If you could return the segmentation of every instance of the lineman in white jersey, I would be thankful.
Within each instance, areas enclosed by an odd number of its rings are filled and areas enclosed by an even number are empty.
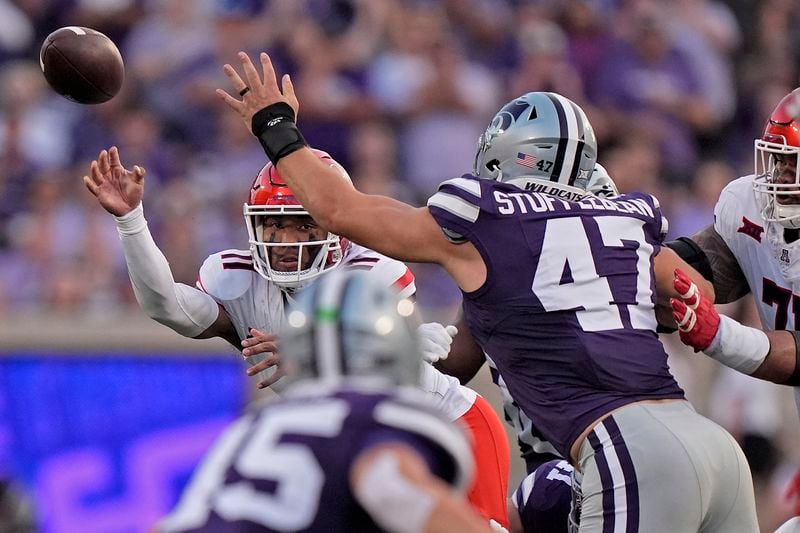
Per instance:
[[[800,240],[800,172],[797,167],[797,156],[800,152],[800,89],[796,89],[782,100],[769,119],[763,138],[756,140],[756,174],[736,179],[724,189],[715,208],[715,224],[684,241],[691,248],[680,255],[696,254],[696,261],[707,263],[706,270],[713,273],[716,303],[728,303],[752,291],[765,332],[742,326],[728,317],[718,317],[711,306],[706,317],[706,305],[696,309],[674,302],[673,307],[680,320],[683,340],[730,367],[752,376],[782,384],[800,385],[800,353],[797,348],[800,326]],[[685,298],[694,302],[691,293]]]
[[[712,273],[717,303],[728,303],[752,292],[764,331],[743,326],[729,317],[718,315],[711,302],[695,295],[692,285],[677,274],[675,287],[686,294],[681,301],[673,301],[672,306],[681,331],[681,340],[739,372],[777,383],[794,386],[795,398],[800,410],[800,275],[800,172],[797,159],[800,152],[800,89],[796,89],[781,100],[769,118],[763,136],[755,141],[755,174],[739,178],[724,189],[715,208],[715,223],[688,239],[682,239],[685,247],[681,256],[691,256],[706,271]],[[800,488],[800,474],[792,484]],[[800,516],[800,500],[796,511]]]
[[[251,250],[227,250],[211,255],[201,267],[196,287],[175,283],[166,260],[151,237],[143,214],[142,203],[145,170],[136,165],[130,172],[122,166],[116,146],[94,160],[84,182],[105,209],[115,216],[134,291],[140,306],[150,317],[187,337],[202,338],[222,337],[237,347],[244,347],[243,354],[254,366],[247,373],[261,373],[261,386],[280,384],[280,374],[276,372],[275,334],[283,325],[285,308],[292,294],[323,273],[338,267],[368,270],[389,286],[394,286],[403,298],[415,293],[414,276],[404,264],[352,243],[319,227],[294,197],[270,162],[256,176],[244,209]],[[461,420],[473,433],[475,458],[478,469],[470,500],[481,514],[504,525],[508,524],[505,505],[508,479],[509,451],[502,425],[488,403],[473,391],[428,365],[423,365],[422,387],[451,420]],[[454,332],[435,322],[420,326],[421,344],[429,360],[445,355]],[[317,155],[349,181],[346,171],[325,152],[316,151]]]

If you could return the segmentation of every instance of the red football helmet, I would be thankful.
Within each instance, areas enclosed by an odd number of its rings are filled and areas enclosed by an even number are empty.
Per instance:
[[[754,189],[765,221],[777,222],[788,228],[800,228],[800,204],[789,203],[786,198],[800,196],[800,171],[797,167],[797,157],[800,152],[800,87],[784,97],[773,111],[766,125],[763,136],[755,141],[755,170]],[[787,160],[795,165],[795,175],[793,181],[779,180],[782,174],[780,162]],[[783,202],[778,200],[783,197]]]
[[[270,161],[262,169],[257,176],[250,191],[248,200],[244,205],[244,215],[249,237],[249,243],[255,269],[260,275],[283,288],[296,289],[306,282],[335,267],[340,263],[349,244],[348,240],[328,232],[326,238],[289,242],[268,242],[264,237],[264,223],[270,218],[285,216],[310,216],[280,176],[275,166]],[[295,248],[296,266],[290,269],[276,269],[271,260],[273,255],[271,250],[278,247],[284,249]],[[349,174],[325,151],[311,149],[321,160],[337,170],[346,179],[350,181]],[[310,262],[303,260],[305,251],[312,256]]]

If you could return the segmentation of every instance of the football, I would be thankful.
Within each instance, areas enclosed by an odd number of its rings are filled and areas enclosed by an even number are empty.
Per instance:
[[[56,92],[73,101],[83,104],[98,104],[108,101],[118,93],[122,85],[124,77],[124,66],[121,54],[112,40],[102,33],[86,27],[70,26],[55,30],[45,40],[40,51],[40,65],[46,80]]]

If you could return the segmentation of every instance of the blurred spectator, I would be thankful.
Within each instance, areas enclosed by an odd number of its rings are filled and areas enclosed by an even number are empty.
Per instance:
[[[453,25],[459,28],[458,35],[469,57],[491,68],[501,75],[512,68],[518,60],[515,49],[514,32],[508,30],[514,27],[516,17],[509,0],[443,0],[447,15]]]
[[[682,182],[687,180],[700,154],[694,134],[714,128],[719,120],[701,92],[699,82],[684,55],[672,45],[663,12],[654,8],[639,12],[622,14],[630,17],[630,27],[623,26],[630,34],[629,40],[620,41],[606,56],[590,93],[599,107],[609,114],[612,128],[619,133],[630,134],[649,140],[658,146],[667,177]]]
[[[733,131],[736,135],[730,142],[736,145],[746,143],[747,148],[752,148],[751,140],[763,133],[764,121],[781,97],[798,86],[800,79],[800,42],[794,30],[800,22],[800,15],[794,2],[783,0],[764,0],[751,8],[751,28],[753,39],[744,42],[745,51],[739,63],[739,79],[740,93],[736,127]]]
[[[667,4],[667,15],[670,21],[672,40],[677,50],[682,52],[699,81],[700,91],[705,101],[710,104],[717,124],[728,121],[736,110],[736,88],[733,77],[732,55],[740,43],[739,26],[731,10],[724,3],[713,0],[677,0]]]
[[[401,150],[402,172],[421,198],[430,194],[443,177],[456,176],[470,171],[478,137],[500,101],[499,87],[488,69],[469,60],[452,34],[443,10],[435,4],[420,3],[415,5],[406,5],[395,14],[400,20],[393,28],[389,48],[374,62],[369,75],[371,93],[386,111],[399,118],[405,115],[407,119],[401,128]]]
[[[327,152],[347,168],[347,140],[354,123],[374,117],[378,110],[365,91],[364,68],[364,47],[375,42],[374,27],[356,23],[356,19],[366,18],[354,3],[339,1],[333,2],[311,2],[318,10],[313,18],[301,19],[286,42],[287,54],[296,71],[293,80],[296,91],[304,95],[302,118],[305,136],[311,145]],[[354,48],[351,43],[362,42],[361,48]]]
[[[203,116],[193,114],[192,109],[183,97],[185,79],[197,68],[212,57],[213,40],[208,37],[215,35],[209,14],[210,8],[208,1],[161,0],[151,3],[153,9],[131,30],[121,48],[126,60],[126,69],[140,81],[139,90],[146,105],[151,108],[178,129],[180,135],[185,135],[197,143],[203,143],[203,133],[207,137],[210,129],[202,127]]]
[[[32,22],[20,8],[8,0],[0,0],[0,59],[6,59],[14,57],[19,57],[34,43],[35,31]]]
[[[33,506],[27,495],[22,492],[20,488],[10,480],[2,480],[0,483],[0,533],[33,533],[38,530],[35,520]]]
[[[698,231],[713,223],[713,210],[723,188],[731,181],[739,176],[735,169],[724,161],[709,159],[701,163],[695,173],[688,189],[677,188],[668,200],[670,201],[669,218],[670,223],[669,234],[670,238],[693,235]]]
[[[215,149],[202,152],[191,158],[187,174],[182,177],[183,186],[190,188],[185,198],[178,195],[173,200],[192,210],[187,214],[193,223],[188,232],[201,236],[195,243],[198,248],[193,254],[201,260],[211,254],[223,249],[232,248],[247,249],[247,238],[242,209],[253,181],[267,160],[261,148],[241,125],[238,118],[229,112],[217,116],[218,128],[221,133]],[[158,217],[162,214],[161,202],[165,200],[159,196],[154,198],[153,216]],[[173,210],[166,206],[165,214]],[[198,269],[201,263],[196,263],[193,268]]]
[[[648,191],[658,197],[662,196],[661,189],[664,185],[660,170],[661,161],[657,148],[651,143],[644,139],[629,135],[618,144],[603,153],[599,154],[598,161],[605,166],[610,176],[612,176],[620,192]]]
[[[80,181],[59,170],[51,169],[39,173],[33,179],[27,199],[27,209],[17,214],[9,223],[12,244],[22,253],[8,257],[0,265],[5,299],[18,311],[55,311],[70,312],[77,307],[89,311],[94,302],[109,301],[118,304],[116,284],[125,265],[118,258],[121,251],[115,229],[107,225],[80,201],[73,191],[83,185]]]
[[[506,95],[509,100],[517,95],[532,91],[545,91],[556,92],[565,96],[580,104],[585,102],[582,80],[578,72],[567,59],[567,35],[556,23],[546,19],[534,19],[524,22],[516,34],[521,56],[518,67],[511,75],[510,90]]]
[[[603,57],[614,42],[612,35],[608,27],[610,13],[602,9],[599,2],[591,0],[564,0],[559,11],[559,22],[568,37],[568,54],[571,62],[577,70],[582,80],[586,83],[590,83],[594,80]]]
[[[365,193],[385,195],[400,199],[411,200],[415,197],[404,189],[397,175],[398,156],[397,151],[397,137],[390,124],[384,121],[369,121],[358,124],[350,138],[349,153],[350,166],[348,171],[356,187]]]
[[[6,64],[0,77],[0,83],[4,88],[0,101],[3,112],[0,116],[0,138],[9,135],[8,141],[14,143],[19,153],[26,163],[38,168],[51,167],[63,167],[69,164],[75,138],[70,135],[70,127],[78,115],[78,109],[64,99],[49,92],[38,65],[32,62],[19,61]]]

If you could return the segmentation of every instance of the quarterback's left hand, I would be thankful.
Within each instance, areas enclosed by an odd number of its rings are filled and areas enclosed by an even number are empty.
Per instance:
[[[276,352],[277,346],[276,341],[276,337],[251,327],[250,332],[251,336],[245,339],[241,343],[243,348],[242,353],[244,357],[251,366],[247,370],[247,376],[256,376],[261,372],[279,364],[280,360]],[[258,382],[258,388],[262,388],[269,387],[285,374],[279,366],[267,379]]]
[[[423,359],[432,364],[448,357],[453,338],[458,332],[457,328],[452,325],[444,326],[440,323],[433,322],[420,325],[416,330],[420,340],[420,346],[422,351]]]
[[[671,298],[670,303],[673,310],[673,315],[678,325],[682,342],[694,348],[695,352],[706,350],[712,343],[719,331],[720,317],[712,302],[700,292],[694,282],[680,269],[676,269],[674,275],[673,286],[680,296],[679,298]]]

